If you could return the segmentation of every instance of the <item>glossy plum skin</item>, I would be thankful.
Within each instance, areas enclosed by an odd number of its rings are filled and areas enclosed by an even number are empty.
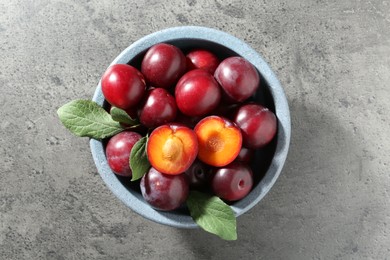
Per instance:
[[[116,64],[109,67],[105,72],[102,77],[101,82],[102,91],[105,98],[110,104],[114,106],[125,110],[136,106],[141,100],[145,92],[146,87],[144,78],[142,74],[135,68],[127,64]]]
[[[123,176],[132,177],[132,172],[129,165],[129,157],[132,149],[135,143],[140,139],[141,139],[141,135],[135,132],[128,131],[124,131],[112,137],[108,142],[106,148],[106,155],[107,161],[109,166],[115,174]]]
[[[196,160],[185,172],[186,175],[188,179],[189,183],[191,189],[203,190],[204,189],[208,186],[208,182],[210,173],[210,167],[198,160]]]
[[[215,171],[211,181],[211,186],[214,193],[219,197],[225,200],[230,201],[235,201],[239,200],[243,198],[249,193],[252,188],[253,184],[253,174],[251,168],[244,163],[235,161],[228,165],[224,167],[218,168]]]
[[[177,105],[180,111],[184,114],[188,116],[203,116],[207,114],[213,110],[217,107],[220,101],[221,97],[221,92],[220,88],[218,84],[212,75],[206,71],[201,69],[196,69],[188,72],[181,77],[176,86],[175,91],[175,97]]]
[[[257,104],[245,104],[240,107],[237,111],[234,118],[234,122],[239,126],[242,132],[243,140],[243,145],[248,148],[259,148],[263,147],[272,141],[277,131],[277,119],[275,115],[272,111],[265,107],[261,105]]]
[[[173,86],[186,70],[186,59],[184,55],[181,50],[174,46],[169,44],[164,43],[160,43],[153,46],[147,51],[142,61],[141,67],[141,71],[144,76],[149,84],[155,87],[166,88]]]
[[[260,83],[260,77],[256,69],[252,64],[242,57],[234,56],[225,59],[220,63],[215,72],[214,76],[223,89],[224,91],[231,100],[231,101],[242,102],[252,96],[258,88]]]
[[[187,61],[187,71],[195,69],[203,69],[213,75],[220,62],[220,61],[217,56],[213,53],[207,50],[201,49],[196,49],[191,51],[186,55]]]
[[[254,155],[254,151],[255,150],[244,147],[242,147],[237,157],[236,156],[236,161],[238,161],[246,163],[250,163]]]
[[[141,192],[146,202],[147,202],[154,208],[158,210],[164,211],[168,211],[173,210],[181,206],[186,200],[188,196],[189,192],[189,186],[187,178],[184,174],[176,175],[167,175],[162,173],[158,171],[152,167],[142,178],[140,184]]]
[[[147,91],[146,97],[141,105],[141,109],[139,111],[139,119],[141,123],[145,126],[149,128],[154,128],[161,125],[175,120],[177,113],[177,108],[176,104],[175,99],[166,89],[160,88],[154,88]]]

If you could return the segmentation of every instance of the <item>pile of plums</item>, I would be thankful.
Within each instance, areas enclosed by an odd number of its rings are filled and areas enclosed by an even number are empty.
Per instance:
[[[115,174],[130,177],[132,174],[129,156],[136,142],[144,136],[148,136],[145,151],[151,166],[139,182],[143,198],[155,209],[166,211],[176,209],[185,202],[191,188],[211,192],[225,201],[237,201],[246,196],[253,187],[253,172],[250,165],[255,149],[261,149],[271,142],[277,132],[277,118],[272,111],[251,99],[260,86],[260,75],[254,66],[243,57],[233,56],[221,59],[208,49],[193,49],[186,53],[174,45],[163,43],[152,46],[145,54],[140,67],[136,68],[128,64],[116,64],[109,67],[102,77],[101,82],[102,90],[106,100],[110,105],[125,110],[130,117],[139,121],[140,126],[127,128],[122,132],[110,138],[106,147],[106,155],[109,166]]]

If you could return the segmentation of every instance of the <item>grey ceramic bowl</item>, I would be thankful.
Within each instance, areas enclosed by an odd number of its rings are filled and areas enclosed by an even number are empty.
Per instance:
[[[282,86],[276,76],[268,65],[256,51],[239,39],[222,31],[203,27],[186,26],[166,29],[146,36],[132,44],[120,54],[115,59],[110,65],[120,63],[128,63],[139,67],[143,56],[148,49],[155,44],[165,42],[175,45],[184,51],[194,48],[205,48],[214,52],[222,59],[227,56],[238,55],[243,57],[252,63],[257,69],[261,76],[261,86],[253,98],[268,107],[275,112],[278,119],[278,132],[274,141],[263,150],[256,151],[254,163],[252,167],[255,178],[255,185],[252,191],[243,199],[230,205],[237,217],[256,205],[269,191],[279,176],[287,156],[290,140],[290,134],[291,130],[289,108]],[[136,184],[115,175],[108,166],[104,150],[104,143],[91,139],[90,144],[91,150],[97,169],[103,180],[109,188],[123,203],[143,217],[161,224],[182,228],[193,228],[198,227],[185,208],[170,212],[163,212],[154,210],[144,201]],[[106,105],[99,81],[93,100],[102,106]]]

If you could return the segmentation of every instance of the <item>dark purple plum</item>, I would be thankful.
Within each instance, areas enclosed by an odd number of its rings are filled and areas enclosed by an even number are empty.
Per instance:
[[[243,198],[249,193],[252,188],[253,184],[253,174],[251,168],[247,165],[241,162],[235,161],[228,165],[220,168],[216,169],[213,178],[212,176],[211,186],[214,193],[219,197],[225,200],[230,201],[235,201],[239,200]]]
[[[211,174],[210,171],[210,167],[198,160],[196,160],[190,167],[190,168],[185,171],[186,176],[187,175],[189,182],[190,188],[195,189],[201,190],[205,189],[208,185],[209,175]]]
[[[163,124],[171,122],[176,118],[177,112],[177,108],[176,103],[174,98],[166,89],[160,88],[154,88],[149,90],[148,91],[146,97],[141,106],[139,113],[139,119],[141,123],[145,126],[149,128],[154,128]]]
[[[142,61],[141,67],[141,71],[144,76],[149,84],[155,87],[165,88],[169,88],[174,85],[181,76],[185,73],[186,69],[186,58],[180,49],[172,45],[164,43],[160,43],[153,46],[147,51]]]
[[[168,211],[173,210],[181,206],[186,200],[188,196],[189,192],[189,184],[187,178],[184,174],[174,175],[170,175],[164,174],[151,167],[149,171],[142,178],[140,184],[142,195],[146,202],[150,204],[154,208],[158,210],[164,211]]]
[[[248,61],[241,57],[235,56],[227,58],[220,63],[215,72],[214,76],[225,92],[230,99],[237,102],[243,102],[255,93],[259,86],[260,81],[260,77],[255,67]]]
[[[238,161],[246,163],[250,163],[254,155],[254,151],[253,149],[245,148],[247,147],[242,147],[238,155],[235,160]]]
[[[259,104],[250,103],[242,105],[237,111],[234,118],[234,122],[239,126],[242,132],[243,140],[243,145],[248,148],[259,148],[263,147],[269,143],[274,137],[276,133],[277,129],[277,120],[275,115],[272,111],[265,107]]]

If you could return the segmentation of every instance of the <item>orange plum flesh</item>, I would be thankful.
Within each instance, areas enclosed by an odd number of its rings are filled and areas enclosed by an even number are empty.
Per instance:
[[[227,119],[217,116],[208,116],[199,122],[194,129],[198,139],[199,147],[198,158],[205,163],[212,166],[219,167],[225,166],[235,160],[241,149],[242,143],[242,137],[240,129],[237,126]]]
[[[151,165],[160,172],[174,175],[183,173],[188,169],[197,157],[198,149],[198,145],[197,138],[193,130],[184,126],[176,124],[166,124],[154,129],[149,138],[147,145],[147,155]]]

